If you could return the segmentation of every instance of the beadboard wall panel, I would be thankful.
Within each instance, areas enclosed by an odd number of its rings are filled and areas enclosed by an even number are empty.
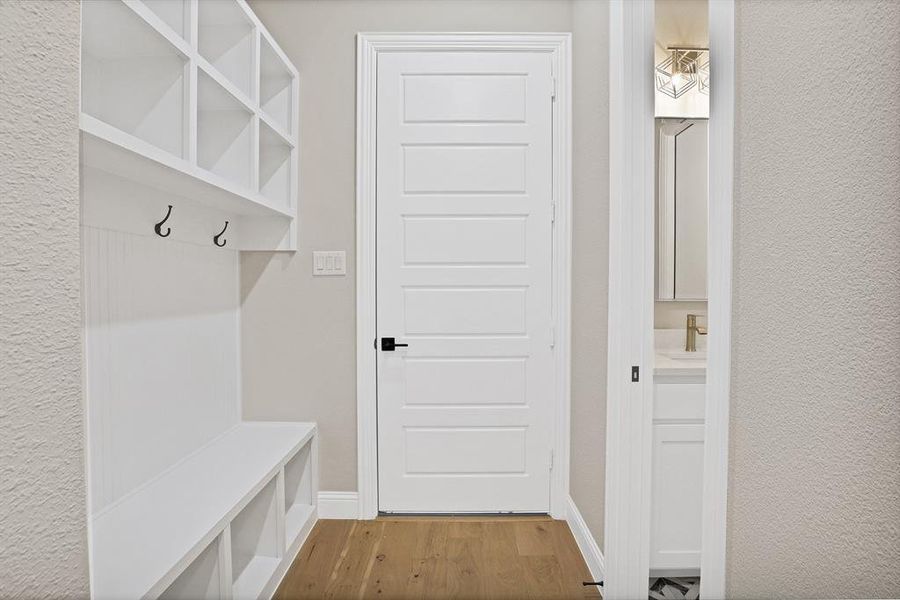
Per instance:
[[[83,226],[87,394],[92,512],[96,513],[177,462],[240,420],[239,290],[238,258],[236,252]]]

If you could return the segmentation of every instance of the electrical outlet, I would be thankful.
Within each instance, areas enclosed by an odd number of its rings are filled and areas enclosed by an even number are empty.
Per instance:
[[[342,276],[346,275],[346,255],[345,251],[313,251],[313,276]]]

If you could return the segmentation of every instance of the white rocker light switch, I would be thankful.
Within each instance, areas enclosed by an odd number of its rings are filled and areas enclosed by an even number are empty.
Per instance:
[[[313,251],[313,276],[341,276],[346,275],[346,255],[345,251]]]

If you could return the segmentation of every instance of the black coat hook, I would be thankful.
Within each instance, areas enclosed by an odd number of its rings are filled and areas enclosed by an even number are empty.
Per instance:
[[[224,247],[228,240],[223,240],[219,244],[219,238],[224,234],[227,229],[229,223],[226,219],[224,226],[222,230],[219,234],[215,235],[213,240],[215,245],[219,247]]]
[[[172,205],[168,205],[168,209],[166,214],[163,220],[155,224],[154,229],[156,234],[161,237],[165,237],[169,236],[171,232],[171,228],[167,226],[165,234],[161,230],[163,224],[168,220],[171,214],[172,210]]]

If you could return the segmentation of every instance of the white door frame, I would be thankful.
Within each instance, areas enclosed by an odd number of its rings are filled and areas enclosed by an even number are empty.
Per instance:
[[[653,345],[654,204],[653,200],[654,138],[654,0],[610,0],[610,234],[606,485],[604,598],[611,599],[646,597],[649,574],[649,555]],[[701,574],[701,597],[715,599],[725,596],[725,547],[728,447],[728,411],[730,380],[734,86],[734,0],[711,0],[709,9],[711,76],[708,259],[709,333],[706,396]],[[632,382],[631,366],[640,366],[640,382]]]
[[[713,600],[724,598],[726,591],[726,521],[728,470],[728,449],[731,360],[733,205],[735,71],[735,0],[714,0],[709,3],[710,72],[711,82],[709,137],[708,319],[709,332],[706,389],[703,500],[703,527],[701,541],[701,597]]]
[[[654,0],[610,0],[610,49],[609,101],[610,111],[610,217],[607,396],[607,432],[606,465],[604,598],[617,599],[647,597],[650,550],[650,490],[652,435],[653,308],[654,304],[654,124]],[[632,381],[632,367],[640,368],[639,381]]]
[[[569,489],[571,245],[571,33],[359,33],[357,39],[357,180],[356,203],[357,229],[356,245],[357,291],[357,420],[359,519],[372,519],[378,514],[377,464],[376,319],[376,237],[375,233],[376,105],[377,55],[382,52],[403,52],[457,50],[492,52],[546,52],[550,58],[555,82],[555,101],[553,105],[553,189],[555,208],[555,225],[553,237],[553,313],[555,337],[555,391],[554,458],[551,476],[550,515],[558,519],[565,518]]]

